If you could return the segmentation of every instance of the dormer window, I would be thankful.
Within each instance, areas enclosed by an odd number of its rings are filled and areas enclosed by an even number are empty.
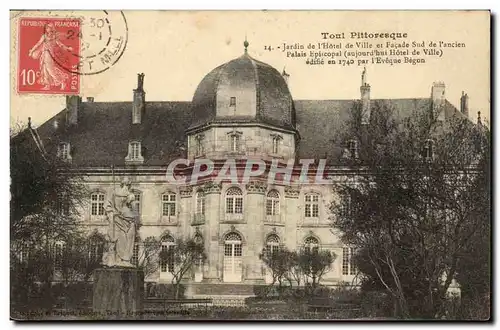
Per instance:
[[[236,105],[236,97],[230,97],[230,102],[229,106],[231,107],[235,107]]]
[[[359,153],[358,141],[353,139],[348,141],[348,147],[349,157],[352,159],[358,159]]]
[[[129,141],[128,154],[126,158],[126,161],[133,162],[141,162],[144,160],[142,156],[141,143],[140,141],[131,141],[130,143]]]
[[[432,161],[432,160],[434,156],[434,152],[433,147],[434,141],[430,139],[427,139],[424,144],[423,154],[425,162],[426,161]]]
[[[70,144],[66,142],[63,142],[59,144],[57,154],[60,159],[65,161],[70,160],[71,160],[70,148]]]

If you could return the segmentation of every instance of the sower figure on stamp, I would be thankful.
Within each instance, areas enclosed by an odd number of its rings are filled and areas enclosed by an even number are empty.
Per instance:
[[[60,86],[60,90],[64,90],[67,78],[69,80],[69,75],[60,68],[53,58],[59,48],[63,49],[67,51],[71,51],[73,47],[68,47],[61,42],[62,37],[60,35],[56,30],[53,23],[47,23],[44,28],[44,32],[37,43],[29,50],[29,56],[35,59],[39,59],[40,65],[40,74],[39,83],[44,85],[43,90],[49,90],[53,86]]]
[[[108,230],[108,249],[103,256],[103,265],[110,267],[135,267],[131,262],[137,228],[138,215],[133,209],[132,204],[135,200],[135,196],[130,190],[131,182],[125,178],[122,181],[118,190],[114,192],[110,200],[106,202],[105,209],[109,223]]]

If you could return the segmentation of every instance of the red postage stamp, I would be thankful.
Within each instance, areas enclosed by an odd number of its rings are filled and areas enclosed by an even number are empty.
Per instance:
[[[18,47],[18,58],[17,89],[19,93],[73,94],[78,94],[80,89],[80,75],[76,72],[80,61],[80,47],[81,25],[79,19],[69,18],[21,18],[19,22]]]

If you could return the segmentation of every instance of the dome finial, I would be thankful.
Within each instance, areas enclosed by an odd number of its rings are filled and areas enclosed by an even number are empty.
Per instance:
[[[245,40],[243,44],[245,48],[245,53],[247,53],[247,49],[249,45],[249,42],[247,41],[247,37],[245,33]]]

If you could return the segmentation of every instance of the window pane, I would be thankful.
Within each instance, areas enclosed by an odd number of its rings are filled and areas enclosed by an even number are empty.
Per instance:
[[[313,207],[312,212],[312,216],[314,217],[318,217],[319,215],[319,208],[317,204],[313,204],[312,207]]]
[[[234,256],[236,256],[241,257],[242,255],[242,245],[240,244],[235,244],[234,247]]]
[[[343,248],[343,253],[342,270],[342,274],[344,275],[348,275],[349,273],[349,248]]]
[[[241,197],[237,197],[236,199],[235,197],[235,211],[234,213],[240,214],[242,213],[243,203],[243,199]]]
[[[228,197],[227,199],[226,197],[226,213],[234,213],[233,206],[233,199],[232,197]]]
[[[266,214],[269,215],[273,215],[273,201],[269,199],[268,199],[266,203]]]
[[[274,200],[273,215],[277,215],[281,212],[279,212],[280,209],[279,204],[279,200]]]
[[[354,248],[350,248],[350,273],[351,275],[355,275],[355,268],[354,257],[355,250]]]

